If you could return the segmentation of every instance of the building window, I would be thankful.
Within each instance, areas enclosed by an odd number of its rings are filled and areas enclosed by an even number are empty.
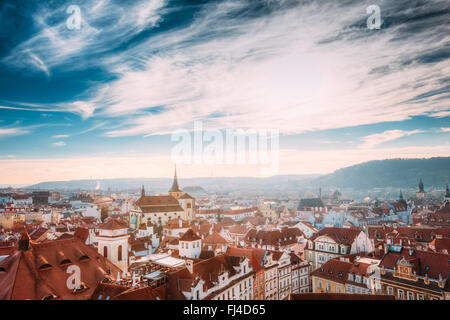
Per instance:
[[[322,281],[320,280],[318,280],[318,288],[321,289],[322,287]]]
[[[404,299],[404,294],[403,290],[398,290],[398,295],[399,299]]]
[[[388,295],[394,295],[393,290],[393,288],[391,287],[386,288],[388,289]]]
[[[108,255],[108,251],[106,246],[104,246],[103,251],[103,255],[106,259]]]
[[[122,261],[122,245],[119,245],[118,250],[118,261]]]
[[[331,284],[329,283],[327,283],[327,291],[330,292],[331,292]]]
[[[414,300],[414,294],[412,292],[408,292],[408,300]]]
[[[422,294],[418,294],[417,296],[418,300],[424,300],[424,296]]]

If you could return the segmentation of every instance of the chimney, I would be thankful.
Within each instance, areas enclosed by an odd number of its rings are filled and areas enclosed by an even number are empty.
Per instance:
[[[29,250],[30,242],[30,237],[28,233],[27,232],[23,232],[25,233],[22,233],[18,243],[18,249],[21,251],[25,251]]]
[[[185,263],[186,263],[186,266],[187,270],[191,273],[189,274],[193,274],[193,261],[188,259]]]

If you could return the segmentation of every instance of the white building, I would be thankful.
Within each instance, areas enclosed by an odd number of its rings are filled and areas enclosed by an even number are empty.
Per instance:
[[[189,229],[179,240],[179,255],[180,257],[191,258],[199,258],[200,254],[201,254],[202,248],[201,238],[192,231],[192,229]]]
[[[128,240],[129,236],[127,233],[127,225],[123,222],[116,219],[109,219],[106,223],[102,224],[99,228],[99,235],[97,236],[98,246],[98,252],[118,267],[124,272],[128,272]]]

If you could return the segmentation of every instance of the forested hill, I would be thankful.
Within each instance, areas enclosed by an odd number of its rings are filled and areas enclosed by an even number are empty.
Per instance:
[[[418,186],[419,179],[422,178],[425,188],[430,187],[444,187],[446,182],[450,179],[450,157],[437,157],[426,159],[394,159],[375,161],[371,161],[348,167],[337,170],[333,173],[321,176],[313,180],[313,185],[328,187],[337,187],[344,188],[349,187],[357,189],[366,189],[390,187],[411,188]]]

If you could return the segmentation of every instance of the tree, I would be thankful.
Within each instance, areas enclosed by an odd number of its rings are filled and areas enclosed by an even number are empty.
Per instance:
[[[104,221],[105,221],[105,220],[108,216],[108,208],[104,206],[102,206],[101,209],[101,220]]]

